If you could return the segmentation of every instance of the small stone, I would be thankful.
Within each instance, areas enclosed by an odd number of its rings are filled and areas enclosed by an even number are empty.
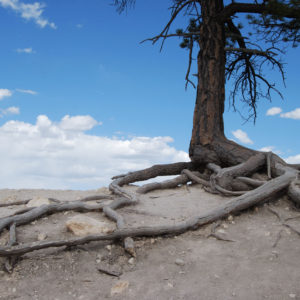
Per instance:
[[[295,297],[296,299],[296,294],[291,293],[290,295],[289,293],[289,297],[294,299]]]
[[[96,259],[96,263],[99,264],[101,261],[101,259]]]
[[[37,237],[38,241],[42,241],[46,239],[47,238],[47,234],[43,233],[39,233]]]
[[[184,266],[185,264],[185,262],[181,259],[177,259],[175,260],[175,264],[176,264],[180,266]]]
[[[15,293],[16,292],[16,288],[14,288],[16,287],[12,288],[12,292]]]
[[[116,283],[111,289],[111,296],[112,296],[123,293],[127,288],[128,290],[129,284],[129,282],[127,281],[120,281]]]
[[[92,234],[108,233],[112,232],[115,228],[116,227],[112,224],[105,221],[100,221],[96,219],[86,216],[79,214],[80,215],[76,215],[68,220],[66,224],[67,229],[77,236],[84,236]]]
[[[106,187],[102,187],[98,189],[97,188],[97,192],[110,195],[111,194],[110,190]]]
[[[129,264],[133,265],[135,263],[135,259],[133,257],[129,259],[128,262]]]
[[[271,233],[269,232],[265,232],[265,236],[268,237],[266,236],[270,236]]]
[[[233,216],[231,215],[229,215],[227,219],[229,220],[227,221],[233,221]]]
[[[112,250],[112,246],[111,245],[107,245],[106,248],[109,252],[110,251]]]
[[[216,231],[219,233],[223,234],[227,233],[224,231],[226,230],[220,229]]]
[[[154,244],[155,243],[155,239],[153,238],[151,238],[150,241],[151,244]]]
[[[222,226],[225,230],[226,229],[229,227],[226,223],[223,223]]]
[[[34,197],[33,199],[29,201],[26,205],[28,207],[38,207],[42,205],[49,205],[50,203],[49,199],[47,198],[38,197]]]
[[[259,211],[258,207],[255,207],[254,210],[256,213]]]

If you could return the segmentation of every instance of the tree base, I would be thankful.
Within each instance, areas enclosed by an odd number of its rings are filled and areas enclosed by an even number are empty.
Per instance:
[[[84,244],[94,241],[113,240],[123,240],[125,249],[131,256],[136,256],[133,238],[144,236],[176,235],[226,217],[230,214],[236,214],[255,205],[271,199],[283,192],[288,192],[288,196],[298,205],[300,201],[300,189],[298,185],[298,173],[297,166],[288,165],[281,159],[272,153],[264,153],[241,147],[230,141],[224,141],[210,145],[211,150],[204,146],[195,147],[193,161],[189,163],[179,163],[163,165],[156,165],[150,168],[115,177],[109,187],[113,195],[100,195],[66,203],[52,198],[53,204],[23,210],[13,215],[0,219],[0,233],[5,228],[10,228],[10,239],[8,245],[0,247],[0,256],[8,257],[9,261],[16,261],[16,258],[29,252],[50,247],[73,246]],[[134,205],[139,202],[139,195],[157,189],[172,188],[189,182],[200,184],[209,192],[234,197],[230,201],[203,215],[199,215],[174,225],[132,228],[127,228],[123,217],[117,212],[118,208],[129,205]],[[27,243],[18,245],[16,235],[17,226],[29,223],[43,216],[67,210],[88,211],[102,211],[109,218],[116,222],[117,228],[112,234],[104,235],[93,235],[68,240]],[[178,175],[176,178],[158,183],[151,183],[138,188],[134,194],[121,186],[135,182],[165,175]],[[97,200],[112,199],[111,203],[107,205],[102,204],[90,205],[85,202]]]

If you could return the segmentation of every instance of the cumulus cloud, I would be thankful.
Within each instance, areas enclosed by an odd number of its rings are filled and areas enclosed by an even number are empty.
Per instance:
[[[37,93],[38,92],[28,89],[16,89],[17,92],[19,92],[27,94],[36,95]]]
[[[74,131],[84,131],[92,129],[94,126],[103,124],[100,122],[98,122],[90,116],[86,115],[87,116],[77,116],[71,117],[68,115],[67,115],[63,117],[60,123],[60,127],[64,130],[69,131],[67,130]]]
[[[285,159],[286,162],[292,164],[300,164],[300,154],[293,156],[291,156]]]
[[[239,129],[235,131],[232,131],[232,133],[236,139],[242,143],[247,144],[253,144],[253,141],[248,137],[247,133]]]
[[[0,117],[4,116],[5,115],[15,115],[20,114],[20,110],[19,107],[11,106],[13,107],[9,107],[5,109],[0,109]]]
[[[12,92],[10,90],[6,89],[0,89],[0,100],[4,99],[3,98],[12,96]]]
[[[300,108],[296,108],[295,110],[285,113],[280,114],[280,117],[285,118],[296,119],[300,119]]]
[[[25,3],[21,1],[17,0],[0,0],[0,4],[2,7],[11,9],[17,13],[20,14],[23,19],[30,20],[34,21],[39,27],[43,28],[47,26],[51,27],[51,28],[55,29],[57,28],[55,24],[56,23],[50,22],[45,18],[42,15],[44,11],[45,5],[45,4],[39,2],[29,3]]]
[[[279,107],[273,107],[269,109],[268,109],[266,113],[267,116],[273,116],[281,113],[282,111],[283,110]]]
[[[266,146],[260,149],[259,150],[259,151],[266,152],[272,152],[279,155],[280,154],[282,154],[281,151],[277,150],[274,146]]]
[[[89,116],[66,116],[59,122],[53,122],[45,115],[39,115],[35,124],[18,121],[7,121],[0,129],[0,165],[5,172],[0,173],[1,188],[28,188],[83,189],[96,188],[109,184],[111,176],[148,167],[153,164],[166,163],[189,160],[187,152],[179,151],[169,145],[173,140],[169,137],[134,137],[123,139],[92,135],[84,131],[100,123]]]
[[[21,53],[32,54],[36,52],[30,47],[28,48],[20,48],[16,49],[16,52]]]

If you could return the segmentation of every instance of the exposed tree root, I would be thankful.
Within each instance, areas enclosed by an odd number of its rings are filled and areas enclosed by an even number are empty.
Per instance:
[[[254,190],[250,191],[243,195],[233,199],[206,214],[190,218],[183,222],[172,225],[134,228],[118,228],[114,233],[106,235],[92,235],[81,238],[76,238],[68,240],[54,241],[47,241],[31,243],[14,246],[7,246],[0,248],[0,256],[22,255],[29,252],[50,247],[72,246],[85,244],[89,242],[96,241],[113,240],[147,236],[174,235],[180,234],[189,230],[195,229],[202,225],[210,223],[223,218],[231,214],[235,214],[277,194],[281,190],[288,187],[290,183],[294,180],[297,175],[297,171],[288,167],[277,164],[276,168],[283,174],[271,180]],[[136,203],[138,200],[136,195],[123,189],[119,184],[123,178],[118,178],[110,185],[110,189],[117,194],[129,199],[116,202],[115,207],[109,207],[112,209],[124,205]],[[82,205],[82,203],[75,203],[80,206],[75,206],[73,201],[71,204],[78,209],[91,209]],[[49,205],[53,207],[60,212],[63,204]],[[97,209],[103,208],[100,203]],[[97,204],[92,208],[96,209]],[[119,220],[116,216],[115,220]],[[17,224],[18,220],[14,220]],[[28,212],[32,214],[32,211]],[[42,209],[43,207],[38,208]]]
[[[207,175],[195,171],[196,167],[194,163],[181,163],[165,165],[157,165],[147,169],[118,176],[113,181],[109,187],[113,195],[101,195],[84,198],[76,201],[65,202],[55,199],[50,199],[56,203],[33,208],[27,208],[19,211],[13,215],[0,219],[0,233],[5,228],[10,228],[10,240],[8,245],[0,248],[0,256],[5,256],[11,259],[36,250],[52,247],[73,246],[85,244],[94,241],[123,240],[125,250],[133,256],[136,255],[133,238],[147,236],[175,235],[180,234],[226,217],[230,214],[235,214],[239,212],[277,195],[281,190],[288,189],[288,193],[295,203],[300,203],[300,190],[297,183],[298,170],[288,166],[275,159],[269,154],[257,153],[246,161],[232,167],[222,168],[214,163],[210,163],[205,166],[211,173],[209,181]],[[199,184],[213,192],[217,191],[223,195],[238,196],[205,214],[192,217],[173,225],[132,228],[127,228],[123,216],[116,211],[120,207],[137,204],[139,201],[138,194],[122,187],[123,185],[164,175],[180,175],[176,178],[159,183],[153,183],[145,185],[136,190],[139,194],[148,192],[155,189],[172,188],[190,181]],[[16,235],[16,227],[33,221],[45,215],[68,210],[72,210],[84,212],[91,211],[102,211],[109,218],[116,222],[117,228],[113,233],[105,235],[91,235],[83,237],[57,241],[43,241],[31,243],[17,244]],[[264,181],[246,177],[264,168],[269,169],[273,179]],[[99,203],[90,205],[85,202],[104,199],[112,200],[109,204]],[[249,191],[240,191],[235,187],[255,188]],[[227,241],[215,233],[216,226],[210,235]],[[280,220],[282,224],[296,232],[290,225]]]

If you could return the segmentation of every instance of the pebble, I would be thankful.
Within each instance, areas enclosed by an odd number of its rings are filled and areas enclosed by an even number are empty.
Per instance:
[[[227,219],[229,220],[227,221],[233,221],[233,216],[231,215],[229,215]]]
[[[133,265],[135,263],[135,259],[133,257],[129,259],[128,262],[129,264]]]
[[[111,245],[107,245],[106,248],[109,252],[110,251],[112,250],[112,246]]]
[[[129,282],[127,281],[120,281],[116,283],[111,289],[111,296],[112,296],[123,293],[129,286]]]
[[[175,260],[175,264],[176,264],[180,266],[184,266],[185,264],[185,262],[181,259],[177,259]]]
[[[150,241],[151,244],[154,244],[155,243],[155,239],[153,238],[151,238]]]
[[[295,297],[296,299],[296,294],[291,293],[290,295],[289,293],[289,297],[294,299]]]
[[[39,233],[37,237],[38,241],[42,241],[46,239],[47,238],[47,234],[43,233]]]

